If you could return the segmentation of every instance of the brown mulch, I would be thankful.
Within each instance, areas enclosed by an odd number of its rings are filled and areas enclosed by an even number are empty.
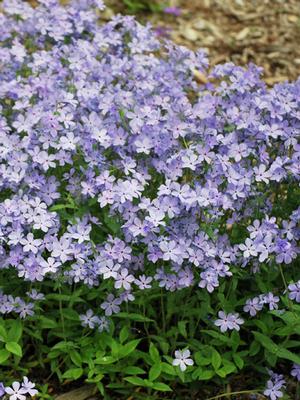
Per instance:
[[[171,0],[169,4],[180,8],[182,12],[179,17],[167,15],[162,12],[152,13],[138,13],[136,18],[142,22],[150,21],[156,27],[164,27],[171,28],[170,38],[176,42],[193,49],[204,48],[208,51],[210,59],[212,65],[224,62],[231,61],[239,65],[245,65],[251,62],[263,67],[265,71],[264,77],[268,84],[289,80],[297,79],[300,75],[300,0]],[[118,12],[127,13],[128,11],[121,0],[105,0],[108,7],[106,13],[108,17]]]

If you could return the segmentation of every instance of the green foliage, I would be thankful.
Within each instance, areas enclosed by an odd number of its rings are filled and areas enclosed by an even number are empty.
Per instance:
[[[9,378],[12,365],[18,375],[31,374],[39,368],[41,380],[49,384],[54,377],[62,384],[69,382],[87,383],[95,385],[100,393],[108,399],[119,395],[139,397],[138,393],[147,393],[152,399],[159,398],[161,392],[177,391],[186,385],[191,385],[196,393],[202,393],[206,386],[217,385],[250,369],[257,372],[257,382],[253,381],[253,387],[263,388],[261,360],[265,359],[264,366],[271,368],[279,362],[289,368],[294,363],[300,364],[299,350],[300,344],[298,335],[300,323],[299,306],[293,305],[293,310],[279,311],[262,311],[259,318],[248,319],[240,332],[235,331],[222,333],[213,324],[220,302],[227,311],[237,308],[236,291],[241,295],[247,275],[246,270],[240,281],[223,283],[216,291],[216,296],[210,296],[204,291],[196,291],[192,288],[173,293],[164,293],[158,288],[152,288],[146,297],[141,291],[135,293],[136,299],[135,304],[128,304],[128,310],[112,316],[108,333],[81,327],[79,315],[87,309],[87,302],[96,309],[104,298],[104,288],[71,287],[58,284],[56,291],[49,287],[49,292],[46,296],[47,315],[35,315],[25,320],[0,319],[0,361],[3,371],[1,379]],[[194,363],[184,373],[172,365],[175,350],[189,347]],[[264,289],[268,289],[272,282],[262,276],[256,278],[258,288],[264,281]],[[50,399],[46,386],[40,386],[40,399]],[[289,302],[285,295],[281,300],[289,308]],[[111,283],[104,283],[108,289]]]
[[[163,5],[161,2],[153,0],[122,0],[127,12],[130,13],[135,14],[141,12],[158,12],[162,10],[163,9]]]

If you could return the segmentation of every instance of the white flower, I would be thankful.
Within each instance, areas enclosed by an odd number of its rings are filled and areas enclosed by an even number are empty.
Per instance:
[[[181,371],[185,371],[187,367],[187,366],[191,366],[195,363],[194,362],[191,358],[189,358],[191,354],[189,350],[187,349],[182,351],[180,350],[175,351],[175,358],[172,363],[173,366],[179,366],[181,370]]]
[[[13,382],[12,387],[7,387],[6,386],[5,391],[9,396],[9,400],[26,400],[26,396],[24,394],[28,393],[27,392],[26,388],[22,387],[21,386],[19,382]]]

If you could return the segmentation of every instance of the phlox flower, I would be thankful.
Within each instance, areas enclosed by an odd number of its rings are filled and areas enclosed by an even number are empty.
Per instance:
[[[240,317],[238,313],[231,313],[227,314],[223,311],[219,311],[218,316],[220,317],[213,323],[217,326],[220,327],[221,332],[225,332],[228,330],[235,330],[239,331],[240,329],[240,325],[244,323],[244,320]]]
[[[179,366],[180,369],[183,373],[187,368],[187,366],[192,366],[194,363],[194,361],[190,358],[191,354],[189,350],[187,349],[185,350],[176,350],[175,353],[175,358],[172,363],[173,366]]]

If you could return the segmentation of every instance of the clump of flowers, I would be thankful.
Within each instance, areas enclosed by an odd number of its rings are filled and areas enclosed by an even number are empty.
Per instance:
[[[160,313],[163,327],[159,333],[165,336],[161,351],[168,353],[172,334],[175,346],[181,335],[187,340],[191,331],[198,335],[198,328],[215,337],[214,345],[231,345],[239,336],[240,326],[262,311],[266,320],[254,327],[266,332],[271,321],[279,330],[276,311],[281,300],[287,313],[293,302],[299,302],[299,276],[295,267],[299,251],[299,187],[300,81],[282,83],[269,90],[261,78],[262,69],[252,64],[246,69],[228,63],[209,69],[207,55],[202,51],[195,52],[166,41],[159,41],[149,26],[142,26],[132,17],[118,15],[105,25],[98,22],[98,14],[105,7],[100,0],[84,0],[69,2],[65,7],[55,0],[41,0],[35,9],[22,0],[4,0],[1,5],[0,30],[0,272],[1,276],[0,311],[4,329],[10,332],[11,319],[34,321],[37,330],[52,329],[48,338],[53,348],[49,368],[62,379],[78,379],[85,375],[99,385],[103,370],[96,365],[108,365],[108,373],[115,373],[109,364],[136,347],[136,341],[123,351],[120,347],[133,331],[112,322],[119,315],[132,321],[145,323],[143,334],[151,336],[146,324],[154,320],[146,317],[146,312]],[[177,322],[168,303],[168,312],[164,313],[164,296],[175,297],[187,292],[193,297],[193,307],[199,307],[199,316],[195,312],[166,335],[166,325]],[[207,375],[223,377],[245,364],[240,355],[230,358],[225,350],[224,360],[214,359],[214,369]],[[103,348],[78,356],[78,348],[91,345],[92,340],[85,336],[78,346],[72,322],[89,329],[87,335],[95,335],[94,343],[102,343],[97,335],[103,335]],[[182,370],[193,363],[188,350],[177,350],[174,362]],[[267,395],[279,398],[281,379],[272,376],[268,384]],[[154,352],[155,366],[150,377],[174,373],[171,366],[160,365]],[[15,383],[7,394],[20,397],[29,383],[24,381],[22,385]],[[193,77],[196,69],[207,75],[209,83],[200,86]],[[166,387],[145,379],[142,385],[156,391]],[[151,303],[151,290],[162,299],[154,312]],[[15,356],[21,357],[19,346],[5,344]],[[27,330],[25,335],[35,334],[35,340],[40,343],[46,335]],[[6,372],[9,367],[11,353],[5,348],[4,355]],[[288,363],[299,360],[287,352],[281,354]],[[70,353],[70,360],[64,375],[60,369]],[[262,339],[260,345],[273,348],[273,344]],[[120,346],[109,335],[119,334]],[[86,368],[95,367],[95,379]],[[193,380],[204,372],[198,367]],[[255,356],[260,349],[253,348],[249,354]],[[142,382],[127,377],[128,383]],[[184,326],[192,320],[189,332]],[[113,355],[103,356],[109,349]],[[253,341],[247,337],[243,344]]]

